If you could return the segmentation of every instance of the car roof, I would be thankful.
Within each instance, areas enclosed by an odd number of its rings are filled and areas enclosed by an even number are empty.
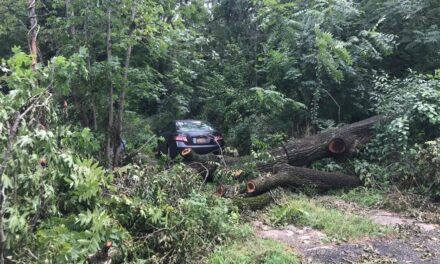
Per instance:
[[[179,120],[175,120],[175,122],[205,122],[207,121],[192,119],[183,119]]]
[[[205,125],[206,125],[211,128],[210,131],[217,131],[217,129],[212,126],[209,122],[201,120],[191,119],[181,119],[179,120],[175,120],[176,126],[178,126],[177,123],[179,122],[183,123],[188,122],[196,122],[201,123]],[[206,131],[203,129],[195,129],[197,130],[192,130],[195,131]],[[178,128],[177,130],[179,131],[180,129]]]

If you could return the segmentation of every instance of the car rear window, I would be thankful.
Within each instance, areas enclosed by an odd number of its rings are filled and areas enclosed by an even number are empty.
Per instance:
[[[198,130],[205,131],[213,131],[214,129],[208,124],[204,122],[200,121],[194,121],[176,121],[176,124],[177,130],[182,131],[200,131]]]

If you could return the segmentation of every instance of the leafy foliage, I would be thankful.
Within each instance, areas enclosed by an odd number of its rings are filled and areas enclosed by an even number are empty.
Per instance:
[[[291,137],[300,137],[376,114],[385,115],[385,121],[377,128],[376,137],[354,160],[343,162],[330,159],[314,163],[313,168],[327,171],[346,170],[358,174],[367,186],[386,188],[393,184],[412,189],[435,198],[440,196],[439,170],[440,84],[438,0],[371,0],[363,1],[341,0],[255,0],[187,1],[165,0],[72,1],[68,0],[36,1],[36,14],[38,21],[38,63],[32,68],[32,58],[18,47],[28,47],[27,1],[3,0],[0,9],[0,58],[0,163],[1,179],[0,236],[5,233],[5,244],[0,246],[12,259],[32,263],[44,262],[69,263],[83,262],[86,255],[93,253],[107,240],[112,240],[119,252],[118,262],[161,262],[176,263],[201,260],[213,245],[219,244],[239,233],[237,226],[239,217],[235,207],[205,192],[201,179],[175,162],[159,162],[155,165],[127,164],[114,170],[102,168],[106,138],[114,155],[123,141],[128,153],[141,152],[143,163],[154,163],[150,155],[157,139],[155,133],[168,121],[178,118],[206,119],[221,129],[231,150],[263,159],[266,151]],[[338,221],[347,220],[336,212],[329,212],[316,206],[300,203],[271,210],[276,223],[295,221],[300,224],[310,223],[335,233],[336,228],[319,222],[321,213]],[[268,263],[279,261],[293,261],[293,256],[275,253],[264,256]],[[218,178],[232,181],[231,171],[219,170]],[[227,260],[222,252],[216,252],[211,259],[215,261]],[[367,233],[377,229],[359,220]],[[342,230],[343,238],[351,236],[353,230]],[[364,203],[374,203],[378,196],[372,195]],[[273,251],[279,253],[280,247],[264,244]]]
[[[389,121],[378,128],[376,139],[372,142],[366,150],[366,155],[370,161],[377,161],[376,165],[366,161],[355,161],[355,169],[368,184],[376,185],[378,181],[385,183],[401,183],[409,187],[421,188],[425,192],[431,191],[436,185],[435,167],[436,153],[436,140],[439,136],[439,119],[440,107],[439,103],[440,96],[438,80],[422,76],[413,75],[403,80],[390,80],[385,77],[378,78],[376,88],[372,94],[377,111],[381,112],[388,116]],[[433,196],[439,195],[434,190]]]
[[[237,232],[235,228],[239,219],[238,211],[226,201],[209,194],[195,192],[196,186],[202,187],[202,181],[201,177],[186,169],[181,165],[176,165],[170,170],[162,171],[155,167],[139,167],[134,165],[118,169],[120,176],[116,178],[117,189],[108,201],[110,210],[123,226],[136,234],[132,253],[136,258],[148,261],[175,263],[188,262],[203,255],[203,252]]]
[[[56,73],[63,69],[82,65],[75,63],[76,57],[72,59],[54,58],[55,63],[35,71],[30,70],[30,58],[19,50],[3,67],[9,74],[3,77],[8,89],[8,94],[1,94],[3,124],[0,128],[2,144],[7,145],[12,139],[13,147],[12,151],[13,158],[8,161],[1,179],[1,185],[4,190],[3,216],[6,246],[11,258],[25,260],[30,263],[36,263],[42,259],[47,262],[79,263],[84,261],[86,256],[97,251],[106,240],[111,240],[120,253],[119,261],[150,261],[174,263],[186,262],[196,257],[200,257],[205,250],[233,235],[239,216],[236,209],[225,201],[209,194],[195,192],[195,186],[202,187],[202,178],[178,164],[168,171],[157,166],[145,167],[130,165],[118,169],[115,177],[109,172],[104,170],[91,155],[99,150],[99,141],[90,130],[60,124],[63,114],[55,111],[53,95],[38,87],[43,84],[57,83],[58,78],[63,79],[63,75],[43,74],[49,70]],[[21,121],[16,137],[11,139],[11,122],[23,106],[30,103],[43,92],[49,96],[38,107]],[[51,83],[45,78],[54,78]]]

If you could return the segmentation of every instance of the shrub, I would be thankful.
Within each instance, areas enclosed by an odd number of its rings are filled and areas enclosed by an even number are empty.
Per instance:
[[[132,252],[133,258],[142,259],[149,262],[165,263],[182,263],[199,258],[216,245],[224,241],[238,232],[237,228],[239,217],[237,210],[227,200],[221,199],[211,194],[204,193],[200,189],[203,183],[203,179],[180,163],[167,170],[162,170],[157,167],[131,165],[123,168],[118,172],[123,174],[116,177],[117,188],[108,201],[108,207],[112,214],[130,233],[134,234],[134,244]]]
[[[372,95],[375,105],[375,110],[384,115],[387,121],[377,127],[375,139],[365,148],[362,158],[352,163],[354,169],[361,177],[368,186],[373,186],[395,184],[407,188],[413,188],[424,193],[434,196],[438,196],[438,176],[437,172],[438,144],[436,139],[440,137],[440,80],[433,77],[418,75],[412,73],[406,78],[401,80],[391,79],[386,76],[379,77],[376,81],[376,88]]]
[[[84,64],[63,58],[54,58],[47,67],[42,66],[33,71],[30,67],[32,58],[15,49],[16,55],[8,61],[9,70],[2,63],[2,71],[9,73],[0,79],[7,84],[8,93],[0,92],[0,143],[2,147],[2,158],[7,156],[4,151],[8,150],[11,158],[2,160],[0,194],[2,200],[0,230],[6,239],[3,251],[11,262],[32,263],[84,263],[86,256],[96,252],[108,240],[112,241],[120,256],[114,262],[134,262],[181,263],[196,259],[207,253],[210,248],[239,233],[236,228],[239,217],[236,208],[227,201],[201,191],[202,178],[178,163],[167,169],[156,166],[146,166],[131,165],[121,168],[114,173],[103,169],[98,162],[90,156],[99,152],[99,136],[89,130],[61,124],[60,117],[66,113],[57,113],[52,93],[38,85],[60,84],[61,89],[69,89],[55,76],[60,68],[66,74],[70,71],[75,72],[75,65],[79,67]],[[35,103],[36,106],[19,120],[16,135],[10,133],[12,124],[23,109]],[[134,117],[133,123],[145,125]],[[67,91],[56,91],[62,94]]]
[[[410,151],[410,159],[413,165],[413,170],[408,171],[408,176],[413,186],[423,193],[438,199],[440,196],[440,138],[432,141],[428,141],[423,144],[416,144]]]

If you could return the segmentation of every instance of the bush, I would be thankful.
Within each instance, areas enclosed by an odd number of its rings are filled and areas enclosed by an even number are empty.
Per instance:
[[[352,163],[354,169],[361,177],[368,186],[373,186],[395,184],[402,187],[411,188],[434,197],[438,196],[438,152],[438,138],[440,138],[440,79],[411,73],[409,77],[401,80],[393,79],[383,76],[376,80],[376,88],[372,95],[375,105],[375,110],[384,115],[387,121],[376,128],[376,137],[366,148],[361,159]]]
[[[416,144],[410,151],[410,159],[414,169],[409,171],[407,177],[416,188],[421,192],[437,199],[440,198],[440,139],[436,139],[438,140],[428,141],[423,144]]]
[[[59,67],[67,74],[66,67],[73,72],[80,63],[62,58],[54,58],[48,67],[40,66],[34,72],[30,67],[32,58],[15,49],[16,55],[7,62],[11,69],[1,68],[9,75],[2,76],[0,82],[7,84],[8,93],[0,92],[0,140],[2,156],[7,158],[4,151],[8,151],[10,158],[1,161],[1,212],[0,232],[4,234],[6,239],[3,251],[10,262],[31,263],[84,263],[87,256],[96,252],[109,239],[119,253],[115,263],[138,262],[175,263],[188,262],[201,257],[216,245],[240,232],[236,228],[239,217],[236,208],[227,201],[200,190],[203,182],[199,175],[186,169],[184,165],[176,164],[167,170],[157,166],[146,166],[129,165],[114,172],[104,170],[92,156],[99,151],[99,135],[88,130],[61,124],[60,117],[49,89],[37,87],[41,85],[58,84],[56,76]],[[136,116],[132,116],[132,123],[150,133],[147,125]],[[138,134],[131,126],[127,132],[130,141],[136,146]],[[31,104],[36,104],[22,119],[16,119],[17,115]],[[16,135],[11,134],[10,123],[19,120]]]
[[[140,167],[135,165],[119,169],[120,176],[116,177],[117,188],[109,200],[108,208],[116,218],[131,234],[135,234],[133,249],[131,253],[133,259],[142,259],[149,262],[162,263],[182,263],[189,262],[201,257],[215,245],[221,243],[238,232],[237,228],[239,217],[237,208],[233,207],[228,201],[202,191],[196,192],[203,184],[202,178],[179,163],[168,170],[162,170],[157,167],[147,166]]]

